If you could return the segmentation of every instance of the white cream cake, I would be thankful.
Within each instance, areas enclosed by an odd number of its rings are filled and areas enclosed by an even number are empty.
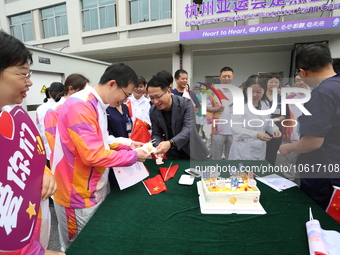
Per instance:
[[[203,178],[201,182],[205,203],[211,205],[258,205],[260,198],[260,191],[256,185],[253,187],[249,187],[247,183],[243,182],[241,178],[237,179],[239,184],[238,187],[232,187],[231,179],[227,178],[228,179],[222,178],[211,178],[208,180],[203,180]]]

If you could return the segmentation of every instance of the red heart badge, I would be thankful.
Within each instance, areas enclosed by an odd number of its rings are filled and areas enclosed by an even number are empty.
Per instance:
[[[14,124],[12,116],[7,112],[6,111],[2,111],[0,115],[0,135],[1,135],[8,139],[13,140],[14,130]]]

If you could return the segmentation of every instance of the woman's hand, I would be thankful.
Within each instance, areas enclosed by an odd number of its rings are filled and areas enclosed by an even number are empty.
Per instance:
[[[44,174],[43,178],[42,189],[41,199],[44,200],[45,200],[51,196],[56,192],[57,188],[57,184],[53,176],[49,174]]]

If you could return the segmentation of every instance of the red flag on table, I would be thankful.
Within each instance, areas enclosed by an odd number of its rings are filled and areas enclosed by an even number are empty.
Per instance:
[[[143,121],[138,118],[136,118],[132,132],[131,136],[130,138],[134,141],[138,141],[144,143],[150,142],[151,136],[146,125],[145,125]]]
[[[333,185],[334,189],[331,199],[327,208],[326,211],[329,215],[333,217],[336,221],[340,223],[340,188]]]
[[[174,177],[177,171],[179,166],[177,165],[173,165],[175,166],[171,166],[167,168],[165,167],[160,167],[159,169],[163,179],[165,181],[169,180],[169,179]]]
[[[142,182],[149,193],[149,195],[152,195],[157,194],[163,191],[167,191],[168,190],[160,174],[159,174],[154,177],[146,180]]]

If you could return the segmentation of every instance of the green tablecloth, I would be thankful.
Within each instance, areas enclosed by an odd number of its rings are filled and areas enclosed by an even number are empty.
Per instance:
[[[309,220],[309,207],[312,208],[314,218],[319,220],[323,229],[332,229],[340,232],[340,225],[327,214],[297,187],[278,192],[259,182],[258,186],[261,191],[260,202],[268,214],[262,215],[213,215],[201,214],[200,210],[196,185],[186,186],[178,184],[179,178],[190,165],[189,161],[174,161],[166,160],[162,167],[167,167],[171,164],[180,166],[175,177],[166,182],[169,191],[150,196],[142,183],[137,184],[122,191],[116,186],[67,251],[67,255],[134,254],[191,254],[266,255],[300,255],[309,254],[305,223]],[[145,164],[150,173],[150,178],[160,173],[154,160],[147,160]],[[267,164],[263,161],[244,161],[244,165],[254,165]],[[220,161],[220,164],[228,164],[237,165],[240,161]]]

